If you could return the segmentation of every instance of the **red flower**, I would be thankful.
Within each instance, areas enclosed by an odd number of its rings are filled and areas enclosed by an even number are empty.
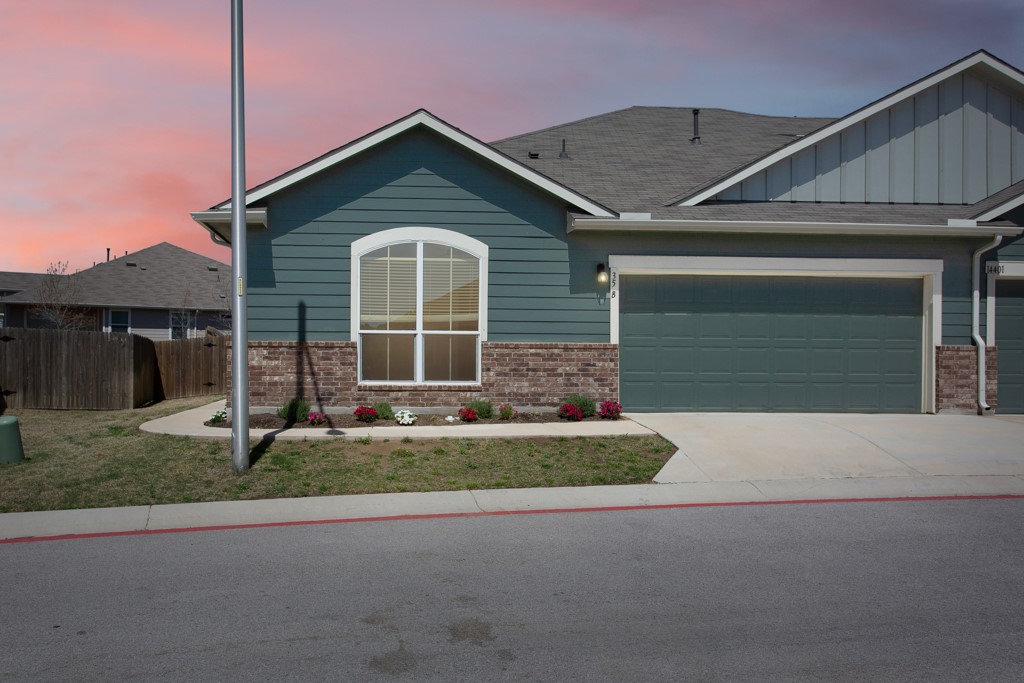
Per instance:
[[[581,408],[575,404],[565,403],[559,409],[558,414],[560,418],[570,421],[581,421],[583,418],[583,412]]]
[[[460,419],[465,422],[473,422],[477,420],[478,416],[477,411],[471,408],[467,407],[463,407],[458,412]]]

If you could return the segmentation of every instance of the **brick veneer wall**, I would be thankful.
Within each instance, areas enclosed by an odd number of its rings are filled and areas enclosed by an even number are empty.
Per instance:
[[[936,410],[977,412],[978,408],[977,392],[977,351],[975,346],[937,346],[936,351],[937,379],[936,396]],[[986,352],[986,400],[993,409],[997,406],[998,353],[996,347],[987,347]]]
[[[299,395],[327,407],[346,407],[386,400],[395,406],[452,408],[477,399],[487,399],[496,404],[511,403],[518,407],[553,407],[568,394],[581,393],[600,401],[618,399],[618,346],[610,344],[534,343],[486,342],[482,344],[482,382],[478,385],[435,385],[413,389],[406,385],[361,385],[357,383],[357,350],[355,342],[249,342],[249,383],[250,405],[254,407],[276,407]],[[231,365],[229,348],[229,376]]]

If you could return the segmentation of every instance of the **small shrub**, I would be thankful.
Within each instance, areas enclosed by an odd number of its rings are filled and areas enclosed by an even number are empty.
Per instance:
[[[493,407],[491,401],[487,400],[474,400],[469,403],[468,407],[476,411],[479,419],[491,419],[493,416]]]
[[[510,404],[502,404],[498,406],[500,420],[510,421],[517,418],[519,412]]]
[[[209,420],[210,423],[215,424],[224,423],[227,419],[227,415],[226,410],[218,410],[213,414]]]
[[[406,426],[414,425],[418,418],[415,414],[408,410],[401,410],[394,414],[394,419],[399,425]]]
[[[377,412],[373,407],[361,405],[356,408],[354,412],[354,415],[358,421],[369,423],[376,421],[379,417]]]
[[[563,404],[571,404],[577,406],[581,411],[583,418],[592,417],[597,413],[597,406],[595,400],[580,394],[573,394],[563,400]]]
[[[310,411],[310,403],[306,400],[299,397],[291,399],[277,410],[277,415],[281,418],[293,422],[303,421],[307,419]]]
[[[622,411],[622,405],[617,402],[608,400],[601,403],[600,408],[600,417],[604,419],[609,419],[616,420],[620,418]]]
[[[311,410],[308,415],[308,421],[309,425],[314,426],[319,426],[325,424],[327,421],[327,417],[325,413]]]
[[[395,414],[392,409],[389,403],[385,401],[386,402],[375,402],[372,407],[377,411],[378,419],[385,420],[391,420],[395,418]]]
[[[581,421],[584,416],[580,407],[572,403],[563,403],[558,412],[559,418],[571,421]]]
[[[479,418],[477,411],[475,409],[468,407],[464,407],[459,410],[458,414],[460,419],[464,422],[476,422]]]

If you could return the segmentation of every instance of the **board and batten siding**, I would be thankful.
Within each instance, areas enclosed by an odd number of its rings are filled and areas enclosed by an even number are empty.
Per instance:
[[[1024,179],[1024,100],[969,72],[952,77],[772,165],[719,194],[715,199],[731,201],[761,201],[956,204],[973,204]]]
[[[350,339],[351,287],[350,245],[356,238],[398,227],[432,227],[455,231],[485,242],[489,246],[488,341],[608,342],[608,301],[599,296],[594,275],[598,254],[572,253],[565,232],[567,206],[426,130],[412,130],[336,167],[320,173],[267,199],[269,229],[249,233],[248,328],[253,341],[346,341]]]

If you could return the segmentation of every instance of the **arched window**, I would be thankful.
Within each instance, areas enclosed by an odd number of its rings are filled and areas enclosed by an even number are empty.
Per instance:
[[[475,383],[480,382],[480,342],[485,338],[487,245],[458,233],[433,228],[400,228],[368,236],[353,243],[353,335],[359,346],[359,382],[434,384]]]

